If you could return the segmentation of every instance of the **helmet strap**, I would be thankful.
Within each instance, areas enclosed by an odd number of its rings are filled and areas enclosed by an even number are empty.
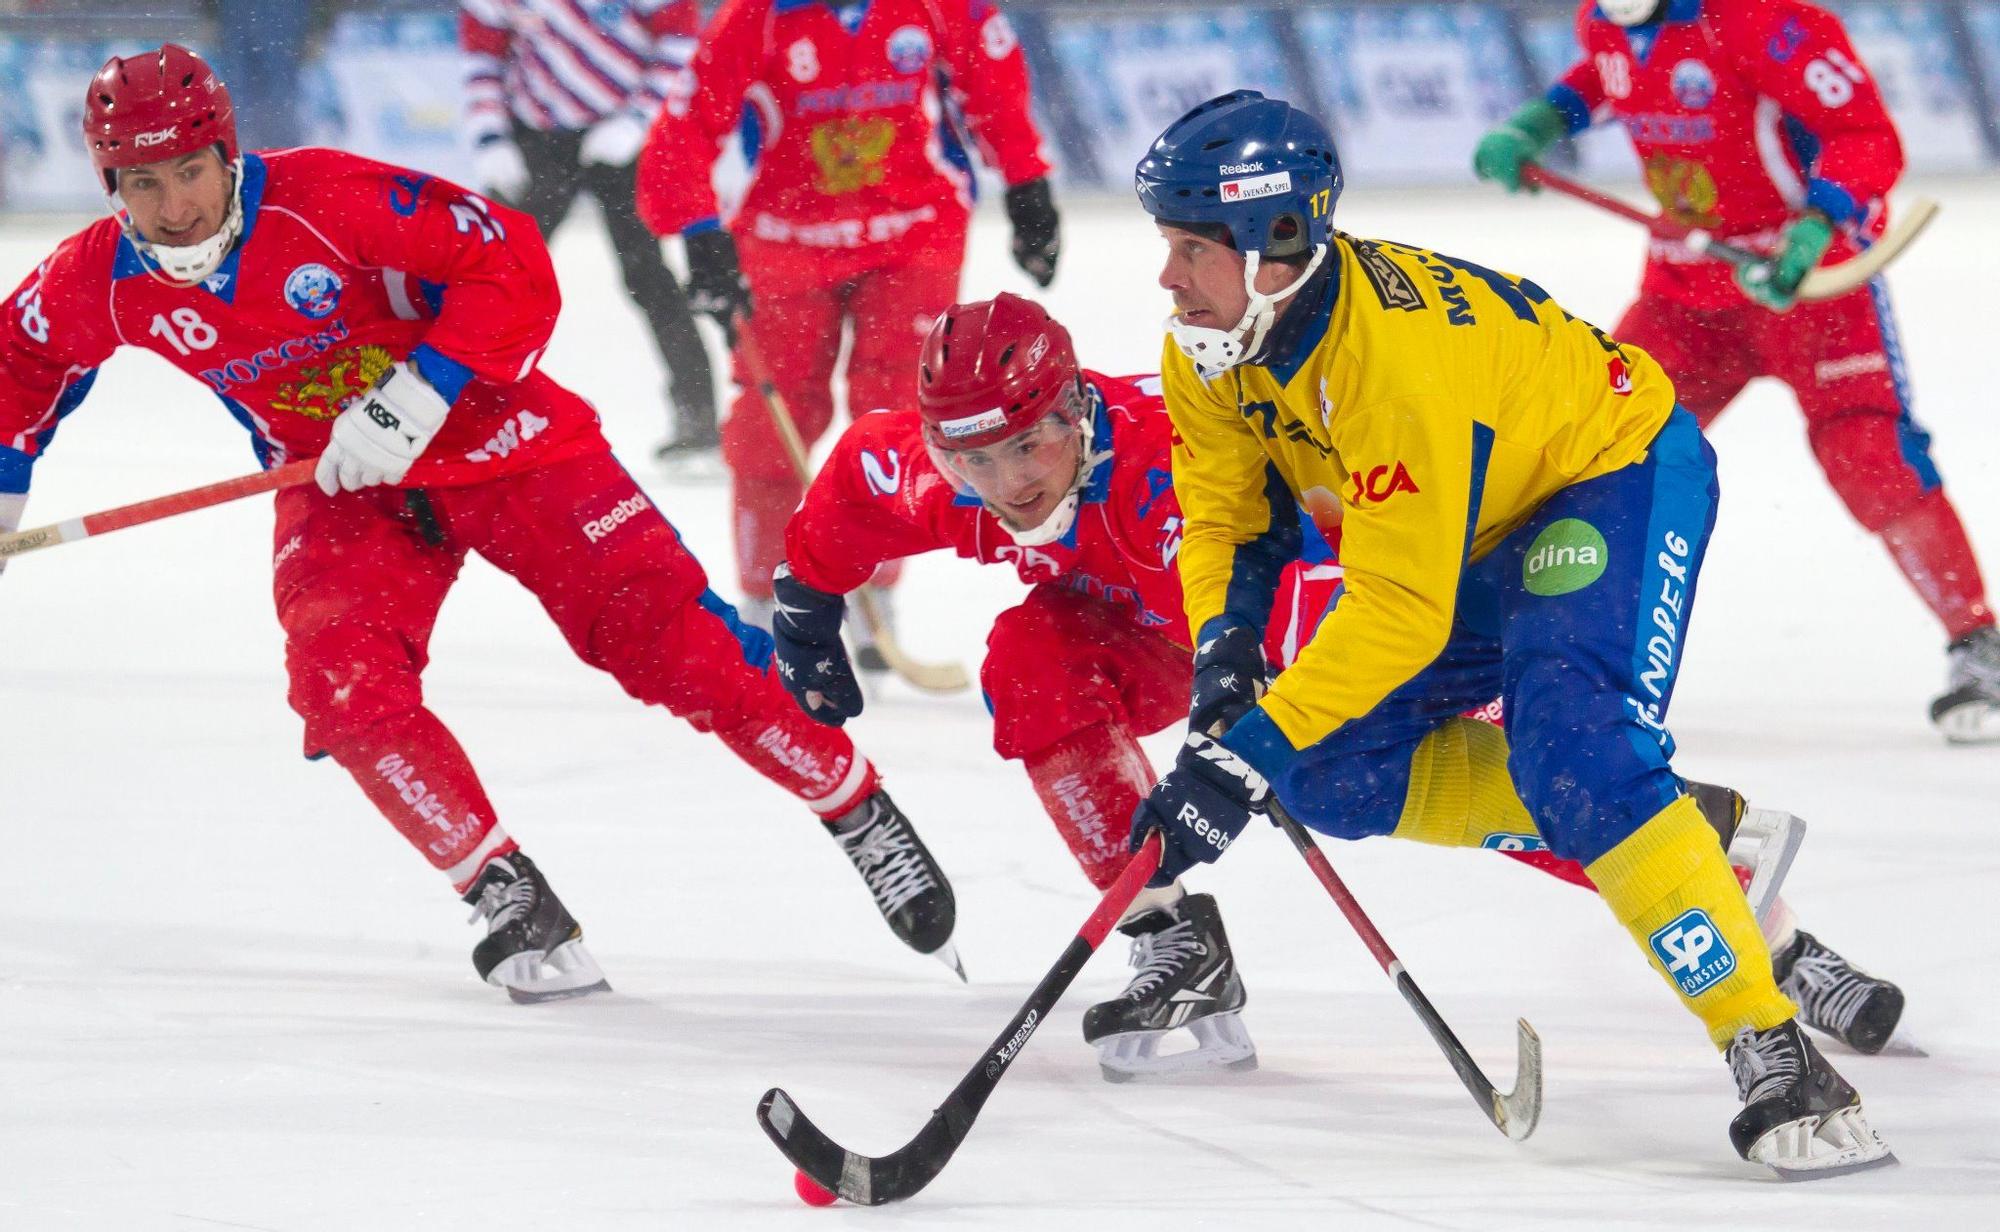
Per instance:
[[[1324,243],[1316,245],[1306,267],[1296,279],[1278,291],[1268,294],[1255,289],[1256,278],[1263,254],[1255,249],[1245,254],[1244,285],[1248,300],[1242,317],[1229,329],[1185,325],[1176,314],[1168,318],[1167,326],[1185,355],[1194,360],[1201,376],[1208,381],[1259,352],[1276,318],[1278,306],[1301,289],[1325,260],[1330,246]]]
[[[118,218],[124,235],[141,257],[141,265],[154,280],[175,289],[186,290],[198,286],[218,269],[243,232],[244,214],[242,195],[244,163],[240,154],[230,167],[233,179],[229,206],[222,225],[214,236],[194,245],[170,246],[154,243],[140,234],[116,190],[108,194],[114,214]]]
[[[1016,543],[1022,546],[1042,546],[1063,539],[1073,526],[1081,501],[1081,493],[1099,466],[1115,456],[1111,450],[1098,451],[1093,448],[1097,415],[1101,410],[1101,400],[1093,388],[1086,411],[1077,421],[1075,427],[1079,440],[1079,463],[1075,477],[1063,499],[1041,524],[1025,530],[1016,530],[1006,518],[989,504],[985,506]]]

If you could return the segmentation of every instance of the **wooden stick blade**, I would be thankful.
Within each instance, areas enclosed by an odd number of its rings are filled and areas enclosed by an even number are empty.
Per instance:
[[[1864,285],[1902,255],[1935,218],[1940,208],[1936,201],[1920,197],[1902,211],[1898,220],[1882,237],[1854,257],[1835,265],[1819,267],[1810,272],[1799,285],[1798,300],[1815,301],[1833,298],[1849,293]]]

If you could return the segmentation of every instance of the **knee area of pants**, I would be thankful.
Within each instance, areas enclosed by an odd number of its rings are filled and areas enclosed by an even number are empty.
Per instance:
[[[1924,493],[1921,481],[1903,452],[1903,441],[1897,418],[1887,412],[1858,410],[1827,416],[1809,426],[1810,443],[1829,483],[1857,521],[1871,533],[1879,533],[1914,506]]]
[[[1054,647],[1055,626],[1047,614],[1032,606],[1024,604],[1003,611],[995,620],[987,638],[988,655],[983,673],[989,677],[995,674],[997,662],[999,671],[1010,673],[1018,669],[1021,655],[1048,656]]]

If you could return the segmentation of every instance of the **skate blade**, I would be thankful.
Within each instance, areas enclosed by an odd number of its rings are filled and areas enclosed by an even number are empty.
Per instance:
[[[1743,890],[1760,925],[1778,898],[1780,890],[1806,833],[1806,823],[1794,815],[1777,810],[1747,808],[1730,845],[1728,857],[1733,865],[1748,867],[1753,875]]]
[[[1933,721],[1948,743],[1956,745],[1979,745],[2000,742],[2000,706],[1981,698],[1944,705],[1943,709],[1934,708]]]
[[[509,957],[488,973],[487,981],[506,990],[516,1004],[535,1004],[553,1000],[578,998],[600,992],[612,990],[601,969],[579,940],[572,940],[547,953],[527,951]]]
[[[930,952],[930,956],[935,958],[955,973],[962,983],[969,983],[964,967],[953,943],[948,940],[937,949]]]
[[[1234,1072],[1252,1072],[1259,1066],[1255,1048],[1235,1012],[1207,1016],[1189,1023],[1185,1029],[1195,1037],[1195,1047],[1163,1055],[1158,1052],[1161,1045],[1174,1037],[1176,1030],[1123,1033],[1106,1037],[1096,1042],[1101,1073],[1106,1082],[1123,1083],[1138,1079],[1162,1078],[1219,1069]]]
[[[1768,1130],[1752,1147],[1748,1158],[1771,1169],[1780,1178],[1788,1182],[1813,1181],[1899,1163],[1887,1145],[1869,1126],[1860,1105],[1851,1105],[1821,1117],[1806,1117]]]

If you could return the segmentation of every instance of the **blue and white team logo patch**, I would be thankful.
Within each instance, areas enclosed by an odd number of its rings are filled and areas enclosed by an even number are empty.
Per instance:
[[[1481,847],[1488,850],[1523,852],[1537,852],[1547,850],[1547,846],[1538,836],[1530,834],[1500,833],[1490,833],[1482,840]]]
[[[1712,72],[1703,61],[1688,58],[1676,64],[1670,76],[1671,90],[1678,101],[1686,107],[1699,110],[1707,107],[1716,95],[1716,82]]]
[[[922,71],[930,61],[933,48],[931,37],[923,28],[913,25],[906,25],[894,30],[887,42],[887,57],[893,69],[900,74],[913,74]]]
[[[290,273],[284,285],[284,293],[288,302],[295,310],[312,319],[323,319],[335,311],[342,291],[342,282],[334,272],[323,264],[309,263],[297,267]]]
[[[1705,911],[1693,907],[1649,936],[1649,946],[1685,997],[1696,997],[1734,972],[1737,963],[1733,952]]]

